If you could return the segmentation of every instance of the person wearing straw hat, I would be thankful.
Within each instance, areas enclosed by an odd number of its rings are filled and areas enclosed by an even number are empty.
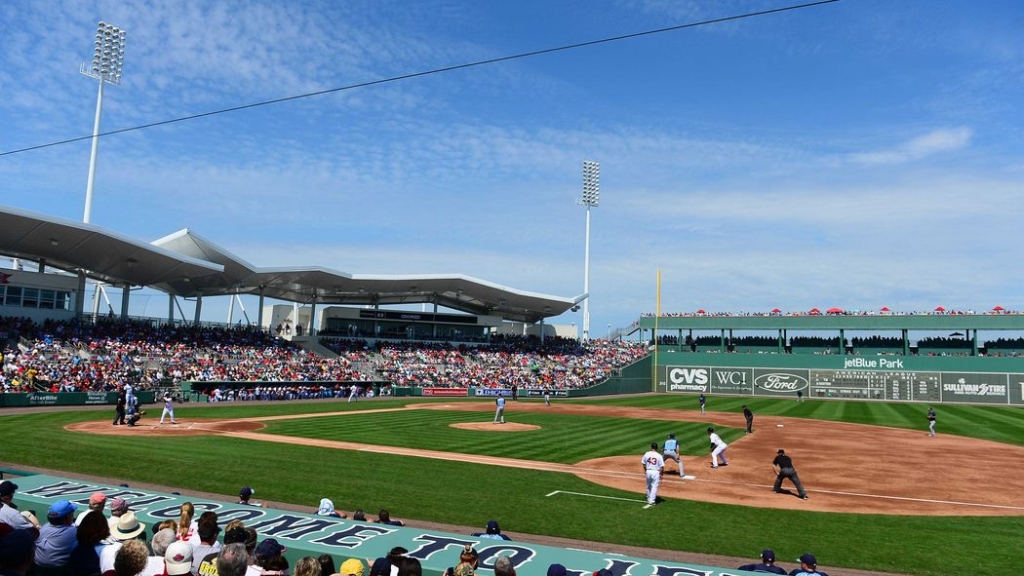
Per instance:
[[[134,512],[128,511],[119,516],[117,522],[111,529],[110,538],[113,542],[102,550],[100,557],[100,569],[101,573],[114,569],[114,561],[117,553],[124,543],[141,537],[145,539],[146,524],[139,522]]]

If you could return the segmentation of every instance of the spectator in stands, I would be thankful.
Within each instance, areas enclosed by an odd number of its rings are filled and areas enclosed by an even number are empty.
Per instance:
[[[137,576],[146,568],[148,561],[148,550],[145,543],[140,540],[128,540],[120,546],[114,558],[113,567],[114,576]]]
[[[8,480],[4,480],[0,485],[0,515],[0,522],[4,523],[15,529],[40,529],[39,522],[35,518],[23,515],[18,510],[17,505],[13,502],[13,498],[19,486]]]
[[[192,546],[188,542],[182,541],[175,541],[167,547],[163,554],[164,570],[154,574],[165,574],[168,576],[185,576],[197,574],[192,569],[194,558],[194,551]]]
[[[198,542],[196,533],[197,523],[194,519],[195,508],[191,502],[186,502],[181,505],[178,523],[178,539],[196,543]]]
[[[87,509],[81,512],[77,517],[75,521],[75,526],[80,525],[85,516],[91,511],[96,510],[100,511],[102,513],[106,506],[106,495],[101,492],[95,492],[90,496]]]
[[[331,576],[336,573],[335,563],[333,557],[328,554],[321,554],[317,559],[318,562],[321,568],[321,574],[324,576]],[[388,576],[388,574],[384,574],[383,576]]]
[[[170,527],[165,527],[157,531],[151,540],[150,545],[152,555],[159,558],[161,563],[158,572],[162,572],[164,558],[166,551],[170,545],[177,541],[177,535],[175,530]]]
[[[33,563],[35,548],[36,534],[34,530],[30,528],[15,529],[0,540],[0,573],[9,576],[25,576]]]
[[[396,576],[422,576],[422,565],[418,559],[410,557],[401,558]]]
[[[356,558],[349,558],[342,563],[339,569],[339,574],[342,576],[363,576],[365,571],[365,566],[362,561]]]
[[[364,521],[362,522],[373,521],[367,518],[364,511],[361,509],[356,509],[351,518],[355,521]]]
[[[465,545],[460,555],[458,564],[453,568],[449,568],[444,572],[445,576],[474,576],[479,560],[479,555],[475,549],[470,545]]]
[[[401,563],[408,551],[405,547],[397,546],[390,549],[386,557],[391,564],[391,576],[397,576]]]
[[[764,549],[760,556],[761,562],[742,565],[737,569],[753,572],[771,573],[780,574],[786,574],[785,569],[775,565],[775,552],[770,549]]]
[[[115,529],[121,516],[129,511],[129,504],[124,498],[117,497],[110,500],[110,510],[111,516],[108,520],[108,524],[111,532]]]
[[[396,526],[405,526],[404,521],[399,520],[391,518],[388,509],[380,509],[376,523],[389,525]]]
[[[283,555],[287,549],[272,538],[268,538],[260,542],[255,549],[254,556],[254,563],[250,570],[250,574],[257,575],[261,574],[266,575],[272,573],[276,576],[287,573],[289,566],[288,562]]]
[[[547,576],[567,576],[567,571],[564,565],[557,563],[553,563],[548,566],[547,572]]]
[[[501,533],[499,525],[497,521],[492,519],[487,522],[485,532],[478,532],[471,534],[475,537],[509,541],[513,539],[502,533]]]
[[[108,545],[106,541],[110,535],[110,531],[108,521],[100,511],[93,510],[80,517],[81,521],[76,532],[76,545],[70,555],[68,565],[71,576],[95,576],[100,574],[100,551]]]
[[[199,557],[198,569],[194,573],[203,576],[218,576],[216,561],[219,555],[220,547],[218,549]],[[236,525],[225,532],[223,542],[224,546],[231,544],[241,544],[244,546],[248,539],[248,534],[244,527]]]
[[[242,576],[246,575],[249,565],[249,556],[244,545],[233,543],[223,547],[217,557],[216,564],[218,576]]]
[[[263,503],[256,501],[252,501],[251,498],[255,492],[250,486],[245,486],[240,489],[238,505],[239,504],[254,506],[259,507],[263,507]]]
[[[110,539],[112,543],[100,550],[100,569],[103,573],[115,569],[114,562],[121,547],[126,543],[145,537],[145,524],[138,521],[133,512],[127,511],[119,517],[116,525],[111,531]],[[146,544],[142,543],[144,550]]]
[[[47,515],[48,523],[40,529],[39,537],[36,541],[35,560],[35,566],[38,571],[49,574],[66,571],[71,553],[77,543],[76,533],[77,529],[74,523],[74,514],[78,508],[76,504],[66,500],[58,500],[51,505]]]
[[[824,572],[818,571],[816,567],[817,561],[815,556],[809,553],[804,553],[798,560],[800,563],[800,567],[789,572],[790,576],[829,576]]]
[[[494,576],[516,576],[516,571],[509,556],[503,555],[497,558],[494,563]]]
[[[207,511],[199,518],[197,532],[201,542],[197,545],[193,545],[193,559],[192,572],[199,573],[199,567],[204,558],[211,554],[216,555],[222,547],[221,543],[216,539],[221,531],[217,523],[216,513]]]
[[[370,570],[370,576],[390,576],[392,567],[391,562],[385,557],[378,557],[372,564]]]
[[[293,574],[293,576],[321,576],[321,565],[315,557],[307,556],[299,559],[296,564]]]
[[[323,498],[320,502],[317,510],[314,514],[324,516],[331,516],[339,518],[347,518],[347,515],[336,510],[332,501],[327,498]]]

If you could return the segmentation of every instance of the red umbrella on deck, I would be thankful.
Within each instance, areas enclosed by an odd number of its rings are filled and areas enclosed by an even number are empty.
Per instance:
[[[994,307],[991,309],[994,311],[1000,312],[1005,310],[1005,308],[1001,306],[998,305]]]
[[[935,308],[936,313],[937,312],[945,312],[946,310],[943,306],[939,306]]]
[[[775,308],[770,312],[775,313],[781,313],[781,310],[779,308]]]
[[[843,312],[841,308],[835,307],[831,307],[833,308],[829,308],[826,312],[832,314],[840,314]]]

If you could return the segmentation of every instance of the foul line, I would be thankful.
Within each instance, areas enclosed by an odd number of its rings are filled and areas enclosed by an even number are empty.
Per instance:
[[[546,495],[547,498],[559,494],[567,494],[588,497],[599,498],[637,503],[647,504],[647,500],[638,500],[620,497],[574,492],[570,491],[556,490]]]

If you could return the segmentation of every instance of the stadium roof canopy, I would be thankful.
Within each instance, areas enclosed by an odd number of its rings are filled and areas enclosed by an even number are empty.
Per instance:
[[[69,271],[85,271],[88,276],[112,283],[148,286],[181,297],[258,294],[274,299],[305,304],[362,306],[429,303],[455,310],[478,315],[498,315],[505,319],[532,323],[561,314],[580,303],[585,297],[566,298],[522,291],[459,274],[394,276],[352,274],[322,267],[268,268],[254,266],[188,229],[163,237],[149,244],[134,241],[96,226],[0,206],[0,253],[8,256],[33,260],[45,259],[48,266]]]

